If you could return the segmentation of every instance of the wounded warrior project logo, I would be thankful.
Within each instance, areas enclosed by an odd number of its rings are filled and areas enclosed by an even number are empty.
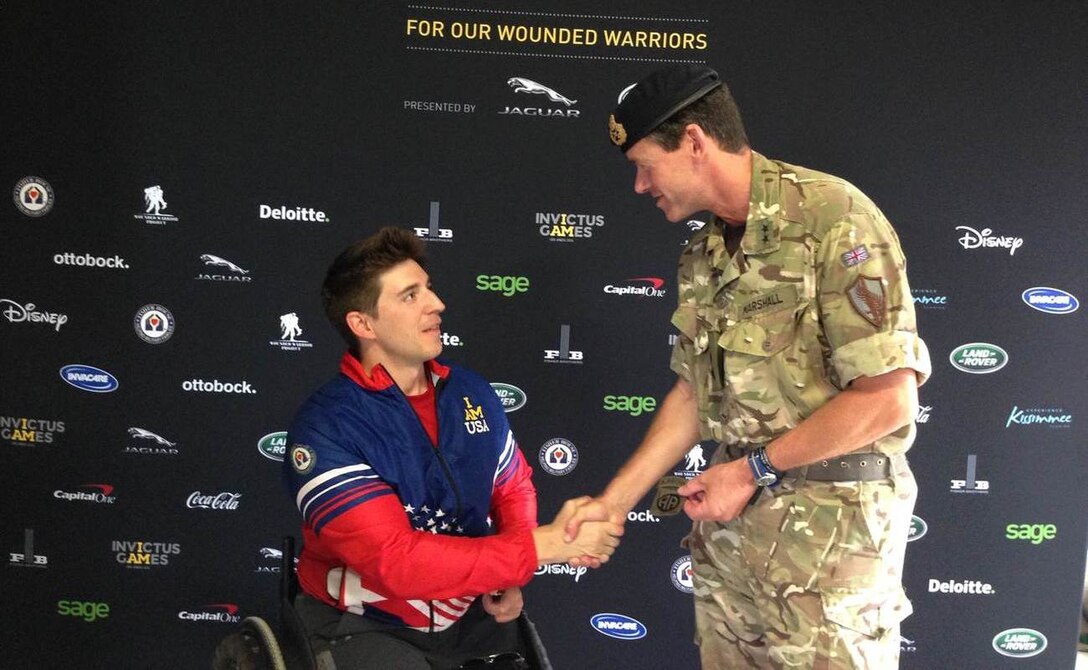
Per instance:
[[[143,197],[145,209],[144,213],[134,215],[135,219],[144,221],[145,223],[155,225],[164,225],[168,223],[174,223],[178,221],[178,217],[171,214],[163,213],[168,207],[163,189],[160,185],[155,185],[147,187],[143,191]]]
[[[503,115],[515,115],[537,117],[579,118],[580,111],[574,108],[577,102],[563,95],[551,88],[535,81],[521,77],[512,77],[505,82],[513,89],[515,93],[539,96],[539,104],[547,106],[505,106],[498,114]]]
[[[13,190],[13,199],[16,206],[23,214],[33,217],[42,217],[50,212],[54,203],[54,196],[52,188],[45,180],[35,176],[28,176],[18,181]]]
[[[299,337],[303,331],[301,327],[298,315],[294,312],[290,312],[279,316],[279,326],[281,333],[280,339],[269,341],[270,345],[278,348],[282,351],[298,351],[304,349],[312,348],[312,343]]]
[[[55,435],[65,432],[65,421],[24,417],[0,416],[0,438],[16,446],[35,446],[45,444],[53,444],[55,440]]]

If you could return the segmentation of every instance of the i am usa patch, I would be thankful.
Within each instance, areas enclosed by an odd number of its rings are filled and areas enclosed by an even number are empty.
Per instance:
[[[844,266],[848,268],[855,266],[869,259],[869,253],[865,245],[862,244],[849,251],[842,253],[840,257]]]
[[[882,326],[884,321],[886,309],[886,298],[884,288],[884,282],[882,278],[859,275],[847,289],[846,293],[850,303],[857,313],[879,330]]]

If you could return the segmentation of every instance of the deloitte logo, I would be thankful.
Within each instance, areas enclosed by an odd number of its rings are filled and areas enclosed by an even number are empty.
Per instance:
[[[1047,638],[1041,633],[1032,629],[1020,628],[1014,628],[997,633],[992,642],[993,649],[1001,655],[1016,658],[1026,658],[1038,655],[1046,649],[1048,644]]]
[[[170,339],[174,331],[175,324],[173,315],[168,309],[161,305],[155,304],[150,304],[142,306],[135,315],[133,323],[136,333],[143,341],[154,344],[162,343]]]
[[[538,452],[539,461],[543,468],[552,475],[561,476],[568,474],[575,469],[578,462],[578,452],[574,444],[564,438],[553,438],[544,443]]]
[[[953,350],[949,357],[950,363],[958,370],[973,374],[986,374],[995,372],[1005,366],[1008,361],[1008,354],[1001,348],[995,345],[986,343],[968,343],[960,346]]]
[[[924,520],[917,516],[912,516],[908,534],[907,541],[910,542],[920,539],[925,536],[928,531],[928,525]]]
[[[277,207],[261,204],[259,207],[259,219],[266,219],[311,222],[327,222],[331,221],[323,211],[302,207],[289,208],[284,206]]]
[[[35,176],[28,176],[18,181],[13,190],[13,199],[16,206],[23,214],[33,217],[42,217],[50,212],[54,203],[54,196],[52,188],[45,180]]]
[[[282,462],[286,453],[287,435],[287,431],[279,431],[267,434],[259,440],[257,446],[261,455],[272,460]]]
[[[1036,287],[1025,290],[1022,294],[1022,300],[1029,306],[1040,311],[1052,314],[1069,314],[1079,309],[1079,302],[1075,296],[1062,290],[1048,287]]]
[[[692,562],[691,555],[678,558],[671,566],[671,579],[674,587],[684,593],[693,593]]]
[[[513,412],[525,406],[527,400],[527,396],[523,390],[513,385],[509,384],[492,382],[491,386],[498,397],[505,413]]]

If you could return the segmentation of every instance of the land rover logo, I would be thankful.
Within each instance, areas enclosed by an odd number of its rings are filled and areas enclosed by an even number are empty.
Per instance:
[[[961,371],[973,374],[986,374],[995,372],[1005,366],[1008,361],[1008,354],[998,346],[986,343],[970,343],[959,346],[951,352],[949,359],[952,365]]]
[[[1046,649],[1048,643],[1046,637],[1041,633],[1032,629],[1020,628],[1016,628],[1003,631],[996,635],[992,642],[993,649],[1004,656],[1016,658],[1026,658],[1038,655]]]
[[[527,401],[527,397],[524,391],[517,387],[509,384],[492,382],[491,385],[502,405],[504,412],[513,412],[523,407]]]
[[[258,443],[258,448],[261,454],[269,459],[282,462],[286,453],[287,431],[280,431],[267,434],[260,439]]]
[[[917,516],[912,516],[907,539],[908,542],[917,540],[923,537],[928,532],[928,526],[924,520]]]

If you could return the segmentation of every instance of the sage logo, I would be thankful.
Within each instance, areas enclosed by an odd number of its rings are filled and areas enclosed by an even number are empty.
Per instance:
[[[439,224],[440,202],[431,200],[428,227],[413,227],[415,235],[427,241],[446,242],[453,242],[453,233],[452,229],[446,228],[441,228]]]
[[[516,386],[504,383],[500,383],[492,382],[491,385],[502,405],[504,412],[513,412],[525,406],[527,399],[525,392]]]
[[[1016,658],[1027,658],[1040,654],[1046,649],[1048,642],[1046,636],[1035,630],[1023,628],[1014,628],[1000,632],[993,638],[992,645],[995,651],[1005,656]]]
[[[64,366],[60,370],[60,376],[67,383],[82,390],[97,393],[103,393],[115,391],[119,386],[118,380],[106,371],[90,366],[78,364]]]
[[[994,372],[1004,367],[1008,361],[1008,354],[1001,348],[995,345],[986,343],[970,343],[959,346],[951,352],[949,359],[953,367],[965,372],[973,374],[986,374]]]
[[[287,431],[277,431],[263,436],[258,442],[258,449],[262,456],[278,462],[282,462],[286,456],[287,436]]]
[[[584,357],[583,351],[573,350],[570,347],[570,324],[561,324],[560,333],[559,349],[555,350],[545,349],[545,361],[552,363],[563,363],[582,364]]]
[[[917,516],[912,516],[908,534],[907,541],[910,542],[920,539],[928,532],[928,525],[924,520]]]
[[[645,412],[650,413],[654,412],[657,406],[655,398],[647,396],[606,395],[603,399],[603,409],[606,411],[618,411],[625,412],[632,416],[638,416]]]
[[[965,232],[958,240],[962,247],[969,250],[980,248],[1001,248],[1008,249],[1010,256],[1024,244],[1023,238],[1008,236],[994,236],[991,228],[984,228],[981,232],[966,226],[957,226],[956,230]]]
[[[1079,301],[1071,294],[1062,290],[1048,287],[1035,287],[1023,291],[1022,300],[1029,306],[1040,311],[1053,314],[1067,314],[1076,311],[1079,307]]]
[[[80,618],[86,622],[91,623],[99,619],[108,618],[110,613],[110,607],[108,603],[102,602],[97,602],[73,600],[61,600],[57,602],[57,613],[62,616],[70,616]]]
[[[1044,542],[1055,538],[1057,534],[1057,530],[1056,525],[1052,524],[1011,524],[1007,525],[1005,537],[1009,540],[1020,541],[1029,541],[1034,545],[1038,545]]]
[[[672,565],[670,574],[672,582],[675,588],[685,593],[693,593],[692,560],[690,555],[677,559]]]
[[[631,640],[643,638],[647,633],[647,627],[637,620],[622,614],[610,613],[601,613],[593,616],[590,621],[593,628],[598,632],[613,638],[625,640]]]
[[[482,291],[499,292],[506,297],[510,297],[518,293],[524,293],[528,291],[530,287],[530,282],[528,278],[524,276],[494,275],[485,275],[481,274],[476,277],[476,286],[477,290]]]
[[[1021,409],[1014,405],[1006,422],[1006,429],[1014,425],[1045,425],[1053,427],[1067,428],[1071,426],[1073,417],[1061,408],[1041,408]]]

